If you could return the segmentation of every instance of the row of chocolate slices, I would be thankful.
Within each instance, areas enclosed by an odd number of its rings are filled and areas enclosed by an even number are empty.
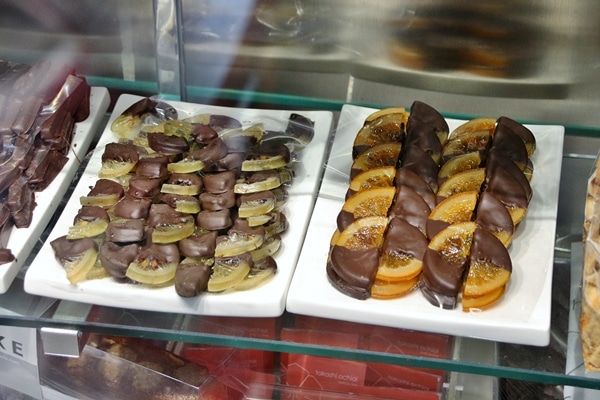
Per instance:
[[[0,60],[0,265],[14,261],[14,256],[11,250],[6,248],[12,228],[28,228],[32,221],[35,205],[35,193],[43,191],[55,179],[66,163],[74,132],[75,123],[87,119],[90,112],[90,87],[84,77],[77,76],[74,68],[58,63],[43,61],[33,65],[12,63]]]
[[[357,299],[389,299],[402,297],[417,289],[433,305],[446,309],[455,309],[460,302],[464,311],[484,309],[496,303],[504,294],[512,273],[512,262],[508,250],[516,228],[525,216],[532,194],[530,182],[534,171],[531,159],[537,145],[533,133],[523,125],[507,117],[474,119],[466,122],[450,132],[447,122],[437,110],[423,102],[415,101],[408,111],[403,108],[391,108],[377,111],[366,118],[353,143],[350,181],[345,201],[337,219],[337,228],[332,237],[326,267],[329,282],[340,292]]]

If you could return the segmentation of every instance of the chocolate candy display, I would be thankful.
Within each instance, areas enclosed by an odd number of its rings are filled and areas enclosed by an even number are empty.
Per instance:
[[[451,309],[461,303],[464,311],[485,309],[501,298],[510,279],[512,263],[508,250],[516,228],[525,217],[532,194],[530,182],[533,170],[531,159],[536,144],[534,135],[522,125],[506,117],[474,119],[459,126],[450,133],[445,119],[430,105],[415,101],[408,112],[400,107],[381,110],[369,115],[354,140],[348,192],[337,219],[337,228],[332,237],[326,268],[329,281],[339,291],[357,299],[375,298],[380,299],[398,298],[418,288],[427,300],[436,307]]]
[[[12,262],[15,258],[10,249],[4,248],[12,227],[21,228],[28,228],[31,224],[36,203],[36,192],[41,192],[54,180],[67,162],[74,131],[75,123],[85,120],[90,114],[90,95],[91,89],[84,78],[76,75],[75,70],[69,66],[47,61],[40,62],[34,65],[14,64],[0,60],[0,260],[0,264]]]
[[[281,245],[281,236],[287,229],[287,219],[281,210],[286,205],[287,189],[293,183],[295,152],[301,150],[312,137],[313,121],[297,113],[290,113],[286,131],[280,132],[265,131],[258,120],[250,124],[225,115],[203,114],[180,119],[172,107],[166,103],[145,98],[132,105],[113,121],[110,127],[116,139],[102,148],[101,164],[96,181],[79,200],[81,208],[68,232],[51,241],[56,256],[64,254],[59,260],[68,273],[69,281],[74,284],[100,276],[125,283],[155,288],[171,286],[180,297],[194,297],[204,292],[228,292],[252,289],[275,275],[277,267],[274,257]],[[82,247],[86,253],[77,251],[79,241],[91,240],[96,245]]]

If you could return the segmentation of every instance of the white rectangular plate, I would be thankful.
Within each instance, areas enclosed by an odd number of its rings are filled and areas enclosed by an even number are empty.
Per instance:
[[[153,288],[118,283],[110,278],[86,281],[74,286],[69,283],[61,266],[55,259],[49,242],[66,233],[80,207],[79,198],[87,194],[98,178],[104,145],[117,139],[110,129],[111,122],[132,104],[142,98],[131,95],[122,95],[118,100],[97,147],[83,175],[59,220],[25,276],[24,288],[29,293],[99,305],[164,312],[204,315],[261,317],[273,317],[281,315],[284,311],[287,292],[300,251],[313,207],[322,171],[324,157],[333,117],[330,111],[298,111],[315,122],[315,136],[312,142],[301,154],[301,164],[295,164],[296,177],[289,191],[289,198],[284,210],[289,222],[289,229],[282,236],[282,247],[275,258],[279,267],[275,277],[264,285],[252,290],[223,294],[205,294],[192,298],[182,298],[177,295],[173,286],[162,288]],[[179,111],[179,118],[205,113],[226,115],[236,118],[245,126],[261,122],[267,130],[285,130],[291,111],[228,108],[172,101],[167,101]]]
[[[336,217],[341,209],[348,185],[353,139],[367,116],[376,110],[357,106],[345,105],[342,110],[320,192],[307,232],[306,238],[288,294],[287,310],[294,313],[373,324],[506,342],[544,346],[549,343],[552,271],[564,129],[560,126],[529,125],[537,140],[537,150],[533,156],[534,172],[532,183],[533,195],[526,218],[518,227],[509,252],[513,262],[513,274],[504,296],[496,306],[481,312],[464,313],[461,309],[447,310],[434,307],[416,290],[401,298],[390,300],[356,300],[337,291],[328,281],[325,268],[330,239],[336,228]],[[464,121],[448,119],[450,131]]]
[[[90,114],[86,120],[76,124],[68,161],[52,183],[43,191],[36,193],[35,200],[37,204],[33,212],[32,220],[29,227],[18,229],[13,226],[7,246],[13,253],[16,259],[11,263],[0,266],[0,293],[5,293],[8,289],[42,233],[61,202],[72,180],[88,150],[90,144],[109,105],[110,100],[107,88],[92,87],[90,98]]]

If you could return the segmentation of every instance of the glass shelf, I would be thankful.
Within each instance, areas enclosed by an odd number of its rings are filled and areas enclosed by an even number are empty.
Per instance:
[[[416,336],[446,340],[450,344],[448,353],[441,357],[428,356],[421,354],[401,354],[384,351],[362,350],[313,344],[296,343],[279,339],[282,332],[295,327],[303,317],[287,313],[277,318],[228,318],[181,315],[96,306],[29,295],[23,291],[24,270],[20,272],[7,293],[0,295],[0,325],[40,328],[53,327],[72,329],[80,332],[130,336],[159,340],[255,349],[277,352],[296,353],[362,361],[366,360],[385,363],[550,384],[600,389],[600,379],[590,375],[565,373],[569,327],[571,268],[581,268],[571,262],[571,244],[580,241],[579,218],[585,199],[585,180],[595,159],[589,154],[580,154],[569,148],[569,143],[589,139],[593,143],[585,149],[594,153],[597,146],[593,141],[600,136],[593,128],[567,127],[567,134],[561,181],[561,192],[568,193],[559,198],[559,214],[553,276],[551,338],[550,346],[542,347],[497,343],[475,339],[423,333]],[[284,96],[263,99],[282,107],[287,104],[309,108],[316,105],[315,99],[294,99]],[[348,323],[349,329],[365,332],[378,328],[360,324]],[[262,98],[257,93],[244,93],[245,97]],[[397,329],[398,336],[415,333]],[[334,110],[342,104],[330,103],[328,108]],[[260,324],[261,329],[245,329]],[[35,253],[46,237],[42,236]],[[237,93],[231,93],[231,98],[235,99]],[[321,323],[326,325],[328,321],[322,319]],[[482,355],[480,348],[486,349]]]

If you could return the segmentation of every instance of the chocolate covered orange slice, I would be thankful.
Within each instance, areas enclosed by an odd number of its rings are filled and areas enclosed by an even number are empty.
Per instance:
[[[408,114],[404,108],[388,108],[376,112],[367,117],[363,126],[356,135],[353,144],[352,153],[353,159],[363,151],[377,144],[388,142],[402,142],[406,131],[406,125],[408,118]]]
[[[374,168],[388,166],[395,167],[399,157],[402,145],[398,142],[386,142],[371,147],[358,154],[351,165],[350,178],[351,180],[361,172]]]
[[[478,198],[478,191],[474,190],[469,191],[457,193],[448,197],[439,203],[431,212],[428,218],[426,226],[427,237],[432,238],[449,225],[460,222],[472,221]]]

